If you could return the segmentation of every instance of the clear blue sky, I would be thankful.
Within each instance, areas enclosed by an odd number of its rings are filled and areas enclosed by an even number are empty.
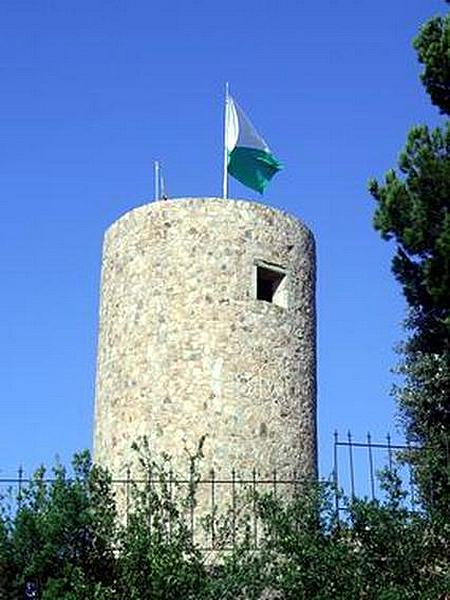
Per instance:
[[[3,0],[0,25],[0,202],[1,309],[0,345],[0,477],[13,474],[20,463],[29,471],[42,461],[50,464],[57,453],[65,462],[75,450],[91,446],[100,265],[103,230],[122,213],[152,198],[152,160],[163,160],[170,196],[219,196],[221,188],[223,86],[225,81],[286,168],[273,180],[263,201],[301,217],[316,235],[318,254],[319,449],[322,473],[330,470],[333,430],[352,430],[355,437],[363,437],[369,428],[376,438],[395,432],[395,407],[389,393],[393,380],[390,370],[396,360],[392,347],[401,338],[404,303],[390,272],[391,245],[382,241],[370,226],[374,205],[365,188],[369,175],[381,176],[394,163],[410,126],[418,122],[437,123],[439,118],[418,81],[419,66],[410,44],[421,22],[446,8],[442,0],[321,0],[270,2],[263,0],[194,1],[100,0]],[[258,199],[255,193],[232,181],[231,197]]]

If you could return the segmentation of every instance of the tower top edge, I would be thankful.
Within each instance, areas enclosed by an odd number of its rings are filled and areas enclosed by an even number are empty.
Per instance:
[[[282,209],[276,208],[264,203],[253,200],[215,197],[200,197],[182,197],[158,200],[145,203],[135,207],[127,211],[121,215],[107,228],[106,233],[119,224],[128,219],[158,212],[171,209],[180,210],[192,208],[207,207],[208,203],[215,206],[220,205],[226,208],[248,209],[261,214],[268,213],[287,220],[300,227],[304,230],[306,234],[314,238],[312,231],[309,228],[300,218]]]

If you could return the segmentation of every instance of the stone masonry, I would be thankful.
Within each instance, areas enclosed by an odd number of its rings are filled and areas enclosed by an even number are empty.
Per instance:
[[[200,437],[206,435],[203,468],[227,476],[233,467],[242,477],[254,468],[262,478],[277,470],[281,478],[295,471],[308,476],[316,473],[315,253],[313,235],[298,219],[259,203],[215,198],[185,198],[143,205],[123,215],[106,232],[103,255],[96,395],[94,451],[96,461],[110,468],[114,476],[121,478],[131,460],[130,445],[141,436],[147,436],[154,450],[172,455],[176,471],[186,474],[189,452],[194,452]],[[258,299],[260,274],[280,279],[280,300]]]

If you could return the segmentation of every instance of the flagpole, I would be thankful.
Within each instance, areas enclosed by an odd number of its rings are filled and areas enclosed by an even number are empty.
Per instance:
[[[160,195],[160,199],[167,200],[167,195],[165,182],[163,165],[160,164],[159,177]]]
[[[228,161],[227,144],[226,145],[227,137],[227,123],[228,113],[229,91],[229,85],[226,81],[225,88],[225,102],[224,125],[224,149],[223,172],[223,198],[227,200],[228,194],[228,174],[227,169],[228,165]]]
[[[157,201],[160,199],[160,166],[159,161],[154,161],[154,200]]]

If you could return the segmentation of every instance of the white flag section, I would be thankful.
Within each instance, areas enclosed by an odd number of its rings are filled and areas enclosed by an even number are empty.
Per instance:
[[[229,94],[227,98],[225,116],[226,120],[225,135],[225,142],[227,154],[227,170],[230,175],[248,187],[262,193],[271,179],[282,167],[281,163],[275,158],[266,142],[258,133],[246,115]]]

